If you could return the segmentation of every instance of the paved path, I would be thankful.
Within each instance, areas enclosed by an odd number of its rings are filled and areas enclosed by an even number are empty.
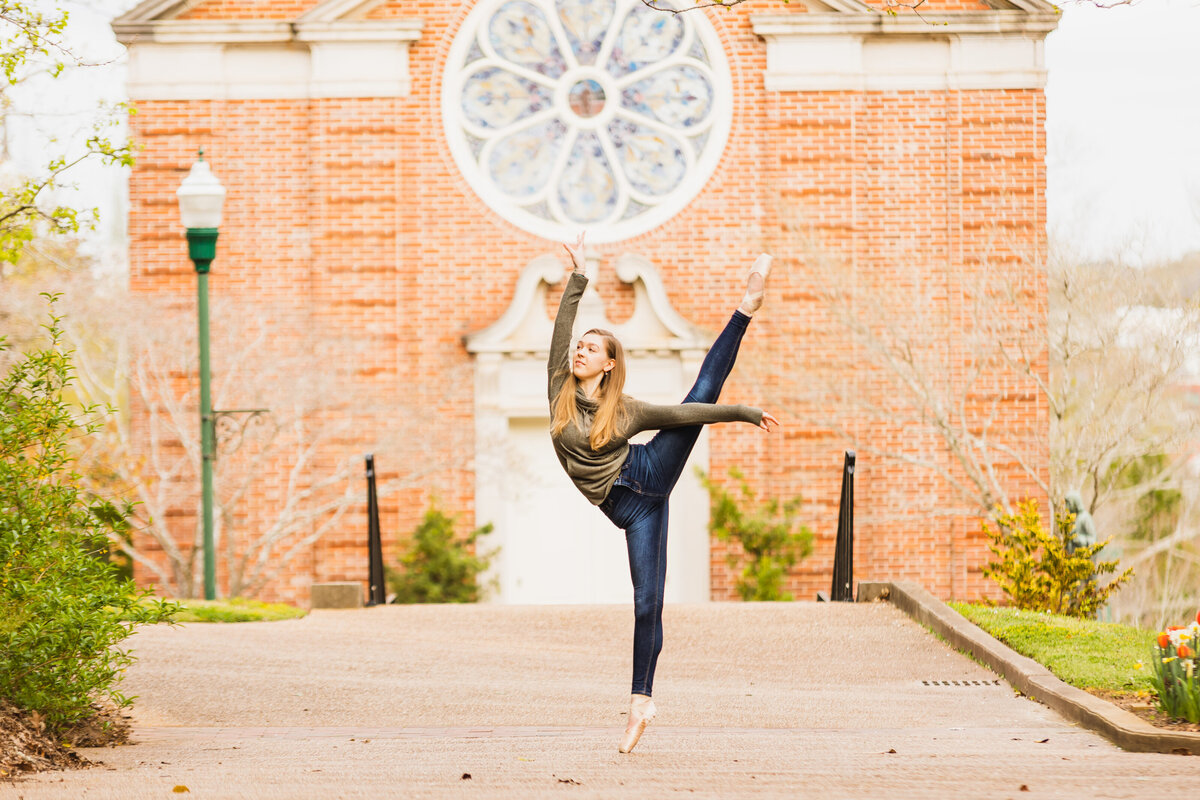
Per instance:
[[[1136,798],[1180,793],[1200,775],[1200,758],[1126,753],[1015,693],[992,673],[953,651],[887,604],[791,604],[669,605],[665,617],[667,640],[655,682],[659,717],[632,756],[615,752],[627,699],[632,611],[623,607],[398,607],[321,612],[290,622],[148,628],[131,640],[140,658],[124,685],[137,701],[135,746],[84,752],[104,763],[95,769],[42,775],[0,788],[0,798],[393,798],[667,797]]]

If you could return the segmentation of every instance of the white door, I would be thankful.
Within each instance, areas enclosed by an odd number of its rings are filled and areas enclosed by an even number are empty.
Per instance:
[[[501,547],[490,573],[498,577],[498,589],[491,600],[511,604],[587,604],[632,603],[632,590],[624,534],[577,491],[561,467],[550,443],[548,418],[511,418],[508,423],[507,466],[503,469],[502,510],[495,520],[496,528],[483,547]],[[689,465],[673,496],[668,551],[667,602],[702,602],[708,599],[708,539],[704,513],[707,498]]]
[[[601,511],[586,500],[572,484],[556,458],[550,440],[548,419],[511,419],[508,440],[512,468],[504,475],[505,512],[491,541],[501,547],[497,564],[500,583],[498,601],[513,604],[632,603],[632,592],[623,532],[611,524]]]

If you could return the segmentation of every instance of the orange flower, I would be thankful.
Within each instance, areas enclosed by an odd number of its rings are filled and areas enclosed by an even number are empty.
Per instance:
[[[1166,629],[1167,632],[1172,632],[1182,630],[1184,626],[1168,626]]]
[[[1185,644],[1181,644],[1177,649],[1177,653],[1180,658],[1190,658],[1194,655],[1194,651],[1189,647]]]
[[[1200,611],[1198,611],[1196,617],[1197,624],[1200,624]]]
[[[1164,632],[1159,634],[1157,638],[1157,643],[1160,648],[1166,650],[1170,643],[1170,639],[1168,634]]]

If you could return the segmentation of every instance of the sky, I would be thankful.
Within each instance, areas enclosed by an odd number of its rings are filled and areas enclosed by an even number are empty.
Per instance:
[[[1090,260],[1121,258],[1133,263],[1159,264],[1200,248],[1200,0],[1143,0],[1107,9],[1067,0],[1058,29],[1046,38],[1047,94],[1047,226],[1053,242],[1075,256]],[[122,102],[125,70],[121,46],[116,43],[107,22],[135,5],[137,0],[65,0],[72,19],[69,34],[73,49],[98,66],[72,70],[60,80],[34,83],[13,94],[14,106],[30,113],[12,119],[5,134],[7,151],[17,169],[34,170],[54,149],[85,133],[94,118],[96,101]],[[101,208],[101,224],[91,238],[93,249],[105,261],[122,261],[127,210],[125,173],[92,166],[80,169],[75,179],[81,188],[68,202]],[[47,147],[46,136],[56,136],[61,144]],[[751,0],[765,6],[774,0]]]

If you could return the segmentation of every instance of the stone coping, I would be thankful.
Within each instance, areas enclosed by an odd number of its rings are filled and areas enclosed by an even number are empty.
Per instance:
[[[1200,755],[1200,733],[1165,730],[1152,725],[1124,709],[1061,681],[1040,663],[1021,655],[990,635],[942,602],[916,582],[899,581],[895,582],[859,582],[857,598],[859,602],[886,600],[945,639],[953,647],[970,655],[1002,676],[1016,689],[1030,698],[1053,709],[1070,721],[1097,732],[1127,751]]]

